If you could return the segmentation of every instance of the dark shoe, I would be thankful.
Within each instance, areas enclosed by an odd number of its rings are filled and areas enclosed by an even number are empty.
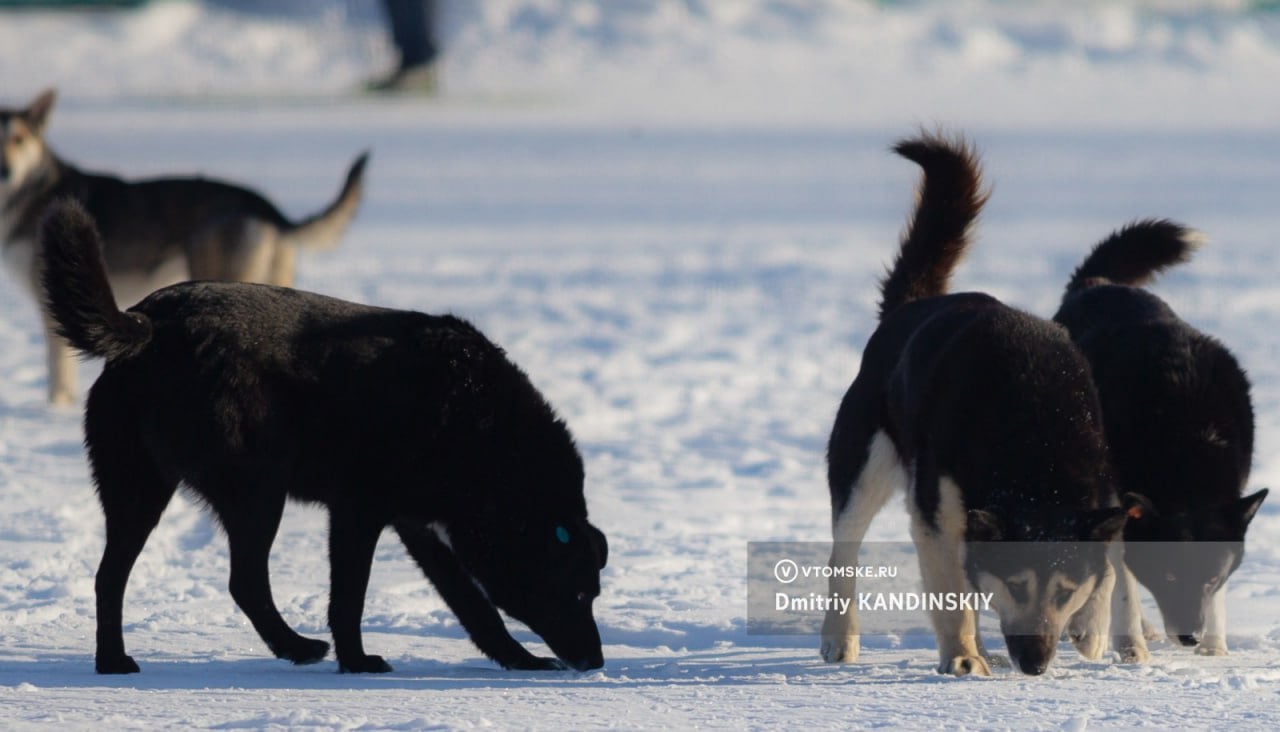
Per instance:
[[[397,69],[388,76],[368,82],[366,86],[366,91],[377,92],[433,95],[437,90],[438,84],[436,67],[431,64],[401,68]]]

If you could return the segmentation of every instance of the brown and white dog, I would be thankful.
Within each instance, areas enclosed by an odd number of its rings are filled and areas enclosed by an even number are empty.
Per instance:
[[[955,595],[975,589],[992,600],[1012,662],[1024,674],[1042,674],[1051,663],[1064,630],[1084,658],[1098,659],[1106,648],[1114,574],[1106,553],[1127,520],[1112,483],[1096,393],[1085,361],[1063,328],[978,293],[947,294],[950,275],[969,244],[969,229],[986,200],[976,155],[962,142],[927,135],[899,143],[894,150],[922,167],[924,175],[916,209],[892,269],[882,281],[879,323],[863,351],[860,370],[839,407],[829,442],[828,471],[834,538],[831,566],[857,566],[860,546],[872,519],[899,488],[905,491],[926,594]],[[939,650],[938,672],[957,675],[990,673],[990,659],[980,640],[975,610],[930,609]],[[828,611],[822,632],[821,655],[829,662],[851,662],[859,656],[860,630],[855,613]],[[856,589],[853,577],[834,577],[829,585],[832,596],[853,597]]]

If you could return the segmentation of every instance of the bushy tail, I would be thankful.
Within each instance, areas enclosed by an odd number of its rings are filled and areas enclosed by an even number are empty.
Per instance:
[[[77,349],[87,354],[112,360],[137,354],[149,341],[152,334],[152,323],[144,314],[119,311],[107,277],[101,253],[102,242],[93,219],[78,202],[68,198],[57,201],[48,208],[40,228],[41,283],[44,293],[44,304],[59,333]]]
[[[297,223],[283,233],[283,241],[311,250],[328,250],[334,248],[357,211],[363,190],[363,175],[370,154],[366,151],[358,156],[349,169],[343,186],[337,198],[324,210]]]
[[[1204,235],[1168,220],[1145,219],[1133,222],[1114,232],[1095,247],[1073,274],[1066,288],[1067,293],[1102,284],[1144,285],[1165,269],[1189,260],[1192,254],[1205,240]]]
[[[969,230],[990,194],[983,189],[979,159],[975,153],[963,139],[949,140],[939,135],[922,134],[918,137],[901,141],[892,149],[900,155],[920,165],[923,170],[923,179],[917,194],[916,210],[902,238],[900,250],[890,271],[881,283],[880,319],[884,318],[902,305],[915,300],[947,293],[949,277],[969,245]]]

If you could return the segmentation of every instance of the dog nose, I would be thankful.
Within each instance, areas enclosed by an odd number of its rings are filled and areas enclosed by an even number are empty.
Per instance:
[[[1040,661],[1038,662],[1020,662],[1019,667],[1023,674],[1036,676],[1041,675],[1048,669],[1048,661]]]
[[[1005,637],[1010,657],[1020,672],[1029,675],[1040,675],[1044,673],[1052,662],[1057,639],[1057,635],[1010,635]]]
[[[1178,641],[1184,646],[1195,646],[1198,642],[1196,638],[1192,635],[1185,635],[1181,634],[1177,636]]]

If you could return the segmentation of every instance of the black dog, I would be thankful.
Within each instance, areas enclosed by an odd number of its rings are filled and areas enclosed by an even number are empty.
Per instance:
[[[1245,530],[1268,492],[1264,489],[1242,498],[1251,467],[1254,423],[1247,376],[1225,346],[1182,321],[1163,300],[1140,288],[1166,267],[1188,260],[1200,237],[1173,222],[1149,220],[1128,225],[1099,244],[1073,274],[1055,319],[1066,326],[1090,362],[1103,407],[1104,423],[1118,480],[1140,506],[1124,530],[1125,564],[1157,600],[1168,636],[1207,655],[1225,655],[1225,582],[1242,561]],[[1128,613],[1116,619],[1116,648],[1126,660],[1142,661],[1148,657],[1140,614]],[[1123,575],[1117,592],[1134,592],[1131,576]]]
[[[949,277],[969,244],[968,231],[986,200],[976,156],[964,143],[926,136],[902,142],[894,150],[923,167],[924,177],[915,213],[891,271],[881,283],[880,323],[866,345],[858,375],[841,402],[829,443],[827,465],[835,542],[831,566],[856,566],[859,547],[872,519],[899,487],[906,488],[913,538],[919,554],[925,592],[934,595],[965,593],[972,586],[993,600],[1012,660],[1023,673],[1042,674],[1052,659],[1065,628],[1083,656],[1097,659],[1105,649],[1113,575],[1104,544],[1118,535],[1125,519],[1111,483],[1096,394],[1085,362],[1062,328],[977,293],[947,294]],[[990,673],[973,610],[931,612],[940,654],[939,673]],[[860,638],[856,615],[834,611],[826,613],[821,653],[829,663],[856,660]],[[851,577],[831,580],[832,595],[853,598],[855,583]]]
[[[275,655],[299,664],[322,660],[329,644],[300,636],[281,619],[268,586],[268,555],[287,497],[328,507],[331,578],[329,620],[340,671],[386,672],[390,665],[363,650],[360,624],[375,545],[384,527],[391,526],[483,653],[509,669],[564,668],[558,660],[534,657],[508,634],[497,607],[531,627],[563,662],[581,671],[603,665],[601,643],[592,612],[607,551],[604,535],[587,521],[582,460],[566,427],[520,370],[473,326],[457,318],[369,307],[275,286],[208,282],[183,283],[155,292],[124,313],[117,308],[105,275],[94,223],[78,204],[64,202],[54,207],[42,226],[45,292],[50,315],[74,347],[107,363],[90,392],[85,414],[85,442],[106,521],[106,546],[96,579],[98,621],[96,667],[101,674],[139,671],[124,649],[121,621],[124,589],[133,563],[180,482],[210,507],[227,533],[231,558],[230,593]]]

